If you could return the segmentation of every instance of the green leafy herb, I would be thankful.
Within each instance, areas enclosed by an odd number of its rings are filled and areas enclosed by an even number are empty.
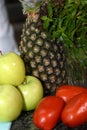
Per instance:
[[[45,28],[48,35],[54,40],[58,39],[62,41],[63,42],[65,47],[67,51],[71,61],[75,62],[84,67],[87,67],[87,0],[62,0],[64,2],[61,2],[60,1],[60,0],[48,0],[48,15],[42,17],[43,22],[44,24],[44,28]],[[60,2],[60,4],[58,4],[59,2]]]

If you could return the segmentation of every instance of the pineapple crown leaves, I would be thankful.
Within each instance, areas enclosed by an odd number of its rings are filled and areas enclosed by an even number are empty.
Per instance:
[[[48,8],[48,14],[44,16],[42,16],[43,24],[44,28],[49,36],[54,40],[57,39],[61,40],[64,44],[64,45],[70,56],[70,58],[76,62],[80,63],[82,66],[86,66],[87,68],[87,0],[48,0],[48,5],[47,10]]]
[[[35,12],[39,10],[39,8],[43,1],[41,0],[18,0],[22,3],[23,9],[23,13],[26,14],[30,12],[35,11]]]

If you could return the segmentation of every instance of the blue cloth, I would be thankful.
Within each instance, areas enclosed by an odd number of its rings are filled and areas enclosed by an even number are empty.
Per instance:
[[[0,122],[0,130],[10,130],[11,124],[11,122]]]

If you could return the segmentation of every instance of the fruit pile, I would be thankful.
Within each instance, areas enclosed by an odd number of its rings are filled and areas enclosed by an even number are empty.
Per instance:
[[[72,129],[73,127],[73,129],[82,125],[86,123],[87,121],[87,88],[84,88],[80,86],[75,86],[67,85],[61,86],[57,89],[55,94],[53,95],[49,95],[44,97],[44,91],[43,86],[41,82],[38,78],[35,77],[30,75],[26,75],[25,66],[25,65],[23,61],[20,56],[13,52],[8,53],[0,56],[0,120],[1,122],[16,121],[24,112],[28,112],[32,113],[30,117],[28,117],[32,119],[32,124],[34,127],[32,128],[43,130],[55,130],[55,127],[62,122],[62,124]]]
[[[43,87],[40,81],[40,80],[35,77],[30,75],[26,75],[25,69],[25,65],[23,61],[20,56],[13,52],[9,52],[9,53],[1,55],[0,58],[0,121],[3,122],[13,121],[17,119],[20,115],[22,111],[27,111],[35,109],[36,106],[43,96]]]

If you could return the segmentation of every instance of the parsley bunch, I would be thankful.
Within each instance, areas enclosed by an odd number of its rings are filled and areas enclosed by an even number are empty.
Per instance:
[[[87,0],[62,0],[62,3],[61,0],[47,0],[48,4],[47,8],[48,12],[48,14],[42,17],[43,23],[44,28],[49,36],[54,40],[59,39],[63,43],[68,55],[69,62],[73,64],[77,64],[76,63],[80,66],[86,68],[87,66]]]

